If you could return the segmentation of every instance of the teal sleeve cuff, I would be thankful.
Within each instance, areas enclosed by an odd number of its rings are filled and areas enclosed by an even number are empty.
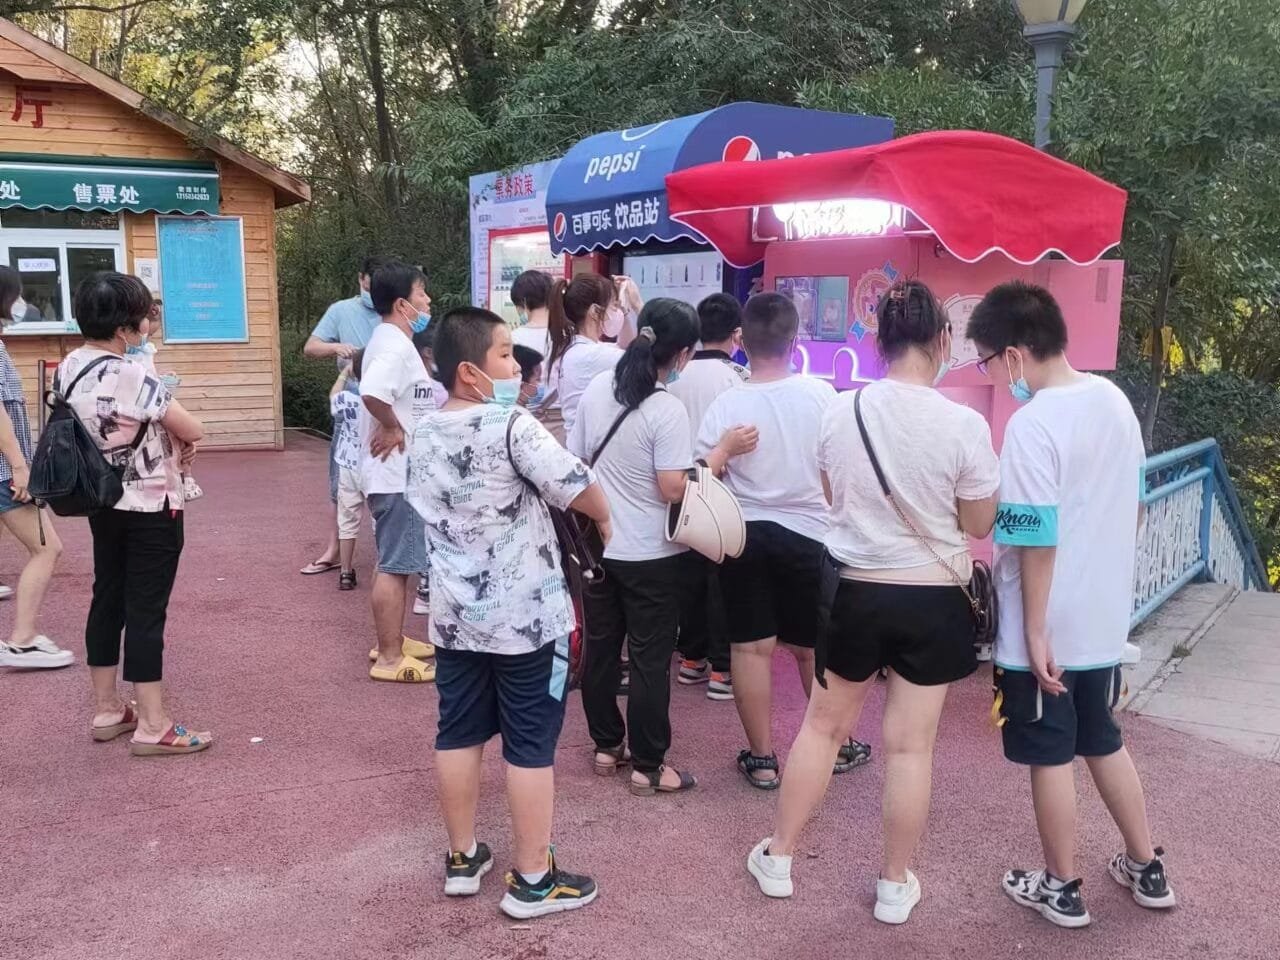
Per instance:
[[[994,541],[999,544],[1013,546],[1044,547],[1056,546],[1058,542],[1058,509],[1056,505],[1030,505],[1000,502],[995,522]]]

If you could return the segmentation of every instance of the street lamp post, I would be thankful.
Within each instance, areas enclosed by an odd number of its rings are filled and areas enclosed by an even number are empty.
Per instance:
[[[1023,34],[1035,51],[1037,71],[1037,97],[1035,131],[1035,147],[1046,150],[1050,142],[1050,124],[1054,87],[1065,49],[1075,34],[1075,22],[1085,6],[1086,0],[1012,0],[1024,26]]]

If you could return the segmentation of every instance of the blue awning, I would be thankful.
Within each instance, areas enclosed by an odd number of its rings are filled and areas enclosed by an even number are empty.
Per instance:
[[[618,244],[685,238],[704,240],[696,231],[668,219],[664,177],[674,171],[721,160],[758,160],[869,145],[893,138],[893,121],[887,118],[851,115],[747,102],[730,104],[702,113],[626,130],[603,133],[585,139],[571,148],[556,168],[547,190],[547,218],[553,252],[577,254]]]

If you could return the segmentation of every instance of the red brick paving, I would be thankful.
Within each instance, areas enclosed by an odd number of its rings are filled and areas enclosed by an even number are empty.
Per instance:
[[[207,455],[196,470],[207,497],[189,509],[186,550],[171,610],[167,670],[174,715],[216,732],[216,746],[199,758],[130,759],[125,743],[91,743],[86,670],[0,676],[0,887],[0,956],[35,960],[377,958],[658,958],[894,957],[1213,958],[1274,956],[1280,935],[1275,863],[1280,859],[1280,770],[1130,717],[1124,723],[1147,784],[1158,841],[1164,845],[1181,905],[1168,916],[1144,912],[1107,878],[1104,864],[1119,842],[1094,791],[1082,782],[1080,860],[1093,927],[1061,932],[1008,902],[997,887],[1004,868],[1039,860],[1026,780],[1003,760],[988,720],[986,679],[979,676],[954,690],[938,746],[932,825],[915,864],[926,894],[908,926],[888,929],[870,917],[879,850],[879,763],[836,779],[796,867],[797,897],[786,903],[762,898],[742,866],[747,851],[768,829],[775,796],[747,788],[731,765],[742,739],[732,705],[706,701],[700,689],[674,689],[675,762],[700,775],[698,790],[678,798],[639,799],[592,773],[579,699],[573,695],[559,755],[557,839],[563,864],[599,878],[601,899],[580,913],[518,925],[497,913],[502,870],[490,874],[479,898],[446,902],[440,877],[445,835],[438,823],[433,776],[434,690],[368,682],[368,543],[361,543],[361,589],[339,595],[334,574],[304,579],[295,571],[320,548],[325,478],[323,445],[303,438],[283,453]],[[79,654],[91,575],[85,522],[59,523],[68,548],[46,608],[45,630]],[[499,758],[487,760],[480,833],[504,865],[510,851]],[[797,682],[783,671],[777,722],[780,743],[789,744],[803,711]],[[13,583],[19,561],[11,539],[0,546],[0,578]],[[863,726],[877,744],[878,693]]]

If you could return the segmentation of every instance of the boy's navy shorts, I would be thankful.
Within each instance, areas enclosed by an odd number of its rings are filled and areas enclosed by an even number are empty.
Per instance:
[[[1067,692],[1056,695],[1044,693],[1031,671],[995,667],[995,689],[1003,695],[999,714],[1007,720],[1001,727],[1005,757],[1015,763],[1033,766],[1057,766],[1071,763],[1075,757],[1099,757],[1112,755],[1124,745],[1114,710],[1122,694],[1123,680],[1119,665],[1095,669],[1063,671],[1062,681]]]
[[[440,703],[436,750],[463,749],[483,744],[499,733],[502,737],[504,759],[512,766],[524,768],[552,767],[564,716],[568,682],[569,641],[567,636],[532,652],[513,655],[436,648],[436,686]]]

